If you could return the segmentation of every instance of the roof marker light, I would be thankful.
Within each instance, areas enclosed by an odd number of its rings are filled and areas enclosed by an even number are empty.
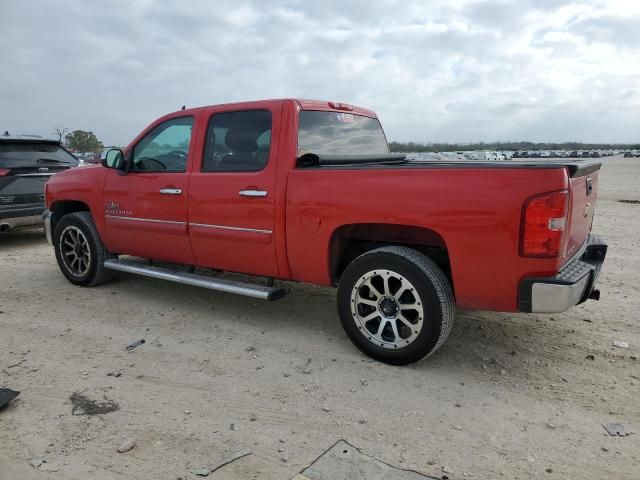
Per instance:
[[[353,110],[353,106],[352,106],[348,104],[336,102],[328,102],[328,104],[330,108],[338,110],[351,111]]]

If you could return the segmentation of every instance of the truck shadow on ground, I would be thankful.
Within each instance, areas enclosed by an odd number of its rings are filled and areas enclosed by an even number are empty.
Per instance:
[[[208,315],[214,310],[217,324],[231,331],[238,330],[253,331],[258,330],[289,337],[288,343],[314,349],[314,355],[324,355],[329,359],[336,356],[360,363],[364,357],[348,340],[338,320],[335,301],[335,290],[307,285],[284,283],[288,293],[284,299],[276,302],[266,302],[179,285],[172,284],[157,280],[119,274],[112,287],[145,303],[162,302],[177,314],[189,319],[184,324],[187,329],[189,325],[206,330],[210,328]],[[459,311],[452,332],[443,347],[431,357],[407,368],[417,372],[439,371],[445,368],[448,374],[459,373],[460,377],[486,375],[489,382],[498,379],[524,383],[532,380],[556,377],[564,362],[569,365],[583,362],[587,353],[586,347],[572,343],[571,332],[576,333],[562,321],[549,317],[510,313]],[[314,338],[312,346],[308,338]]]
[[[18,230],[0,234],[0,252],[8,248],[25,247],[32,246],[38,244],[45,243],[46,239],[43,228],[37,228],[39,229],[27,230]]]

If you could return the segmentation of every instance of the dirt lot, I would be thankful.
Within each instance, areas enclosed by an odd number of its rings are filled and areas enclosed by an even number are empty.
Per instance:
[[[210,465],[230,451],[249,446],[253,453],[209,475],[215,479],[290,479],[340,438],[391,464],[450,479],[539,478],[640,479],[640,234],[640,205],[618,202],[622,199],[640,200],[640,159],[605,159],[594,230],[608,238],[609,253],[601,283],[602,299],[554,316],[460,312],[449,341],[435,356],[417,365],[400,368],[374,363],[359,353],[344,336],[335,313],[334,291],[292,284],[287,299],[272,304],[121,274],[113,283],[93,289],[75,288],[63,278],[41,231],[0,236],[0,384],[22,391],[22,395],[0,413],[0,479],[99,479],[200,478],[190,473],[193,466]],[[101,415],[73,415],[71,397],[76,391],[93,400],[116,402],[119,410]],[[601,424],[616,421],[639,433],[623,437],[608,437]],[[120,454],[115,451],[126,438],[138,441],[133,450]],[[141,337],[147,342],[128,354],[123,347]],[[29,463],[36,456],[47,461],[38,471]],[[630,350],[613,347],[613,340],[628,341]]]

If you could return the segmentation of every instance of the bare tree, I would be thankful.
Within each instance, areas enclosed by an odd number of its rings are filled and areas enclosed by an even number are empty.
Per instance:
[[[63,137],[70,131],[68,128],[64,127],[55,127],[54,130],[54,134],[58,136],[59,138],[59,140],[62,144]]]

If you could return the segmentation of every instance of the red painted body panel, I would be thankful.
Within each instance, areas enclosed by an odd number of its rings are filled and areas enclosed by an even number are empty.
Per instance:
[[[104,219],[104,206],[102,200],[102,193],[105,177],[110,171],[98,165],[88,165],[68,170],[56,174],[45,184],[45,196],[47,208],[51,208],[54,202],[74,201],[84,203],[89,209],[93,217],[98,232],[102,239],[106,238],[107,232]]]
[[[104,206],[102,214],[105,218],[106,230],[105,244],[110,251],[120,253],[179,263],[194,264],[187,231],[187,205],[188,173],[146,173],[138,172],[120,176],[116,170],[110,170],[106,178],[103,192]],[[169,196],[160,194],[161,188],[177,188],[183,190],[183,195]],[[117,203],[117,209],[109,208],[109,202]]]
[[[568,176],[564,170],[525,170],[462,168],[434,168],[425,169],[371,170],[296,170],[290,173],[287,194],[287,241],[289,262],[293,278],[299,281],[328,285],[332,281],[329,269],[330,260],[327,254],[333,232],[345,224],[377,223],[423,227],[434,231],[443,238],[449,253],[454,287],[458,306],[466,308],[512,311],[517,310],[517,285],[521,278],[532,275],[553,275],[560,265],[561,259],[527,259],[518,256],[520,217],[522,204],[529,196],[546,191],[565,188]],[[320,225],[318,232],[310,233],[303,220],[310,216],[319,217]]]
[[[176,116],[194,115],[195,119],[186,173],[122,173],[97,166],[74,169],[54,176],[47,186],[47,206],[66,200],[82,201],[90,208],[99,233],[109,250],[157,259],[325,285],[331,285],[335,249],[331,246],[336,232],[357,224],[362,232],[375,232],[387,225],[406,226],[396,240],[409,242],[419,237],[447,249],[457,304],[463,308],[516,311],[518,283],[526,276],[553,276],[570,255],[582,245],[590,229],[596,195],[587,198],[583,177],[570,180],[566,168],[487,167],[469,164],[412,166],[375,168],[295,169],[297,146],[297,114],[301,109],[332,110],[328,102],[313,100],[272,100],[196,108],[172,113],[155,121],[132,142],[127,151],[159,123]],[[261,172],[207,173],[200,171],[208,120],[216,112],[257,109],[272,110],[273,126],[269,162]],[[564,241],[564,256],[557,258],[524,258],[519,256],[520,228],[523,204],[530,196],[563,189],[570,189],[569,229]],[[115,202],[124,215],[172,223],[148,222],[105,217],[109,202]],[[243,189],[265,190],[269,194],[263,198],[248,198],[237,195]],[[182,189],[184,195],[167,197],[157,195],[158,189],[170,186]],[[357,107],[350,112],[375,118],[375,112]],[[594,193],[597,189],[597,172],[591,174]],[[584,215],[587,200],[591,210]]]

